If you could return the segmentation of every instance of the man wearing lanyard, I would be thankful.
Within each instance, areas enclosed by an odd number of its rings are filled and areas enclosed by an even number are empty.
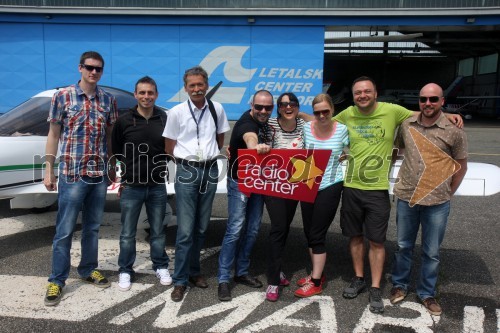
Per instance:
[[[175,186],[177,221],[178,227],[176,239],[175,262],[173,280],[175,285],[171,296],[172,300],[178,302],[183,299],[189,281],[197,287],[204,288],[208,287],[200,269],[200,251],[204,242],[206,230],[209,222],[218,179],[218,170],[216,158],[224,141],[224,133],[230,129],[224,109],[220,103],[212,102],[216,116],[211,115],[209,103],[205,97],[208,87],[208,74],[202,67],[196,66],[187,70],[184,75],[184,88],[189,96],[188,100],[172,108],[169,112],[164,132],[166,153],[175,158],[176,165]]]

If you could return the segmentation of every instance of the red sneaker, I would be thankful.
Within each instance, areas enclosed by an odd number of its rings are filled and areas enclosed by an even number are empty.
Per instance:
[[[317,287],[311,281],[295,291],[294,295],[298,297],[304,298],[313,296],[322,293],[322,287],[321,285]]]
[[[302,278],[297,281],[297,285],[300,287],[301,287],[307,284],[307,283],[311,282],[311,275],[307,275],[309,276]],[[325,275],[323,274],[321,277],[321,285],[323,285],[326,279]]]

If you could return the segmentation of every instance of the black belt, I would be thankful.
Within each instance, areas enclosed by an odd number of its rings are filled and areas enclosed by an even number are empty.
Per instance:
[[[213,165],[217,165],[217,158],[213,159],[200,161],[192,160],[188,160],[180,158],[176,158],[176,164],[180,164],[197,168],[201,168],[206,169],[212,167]]]

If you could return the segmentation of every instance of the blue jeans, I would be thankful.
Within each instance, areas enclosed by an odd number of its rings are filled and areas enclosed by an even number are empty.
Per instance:
[[[227,229],[223,240],[219,258],[218,283],[229,282],[233,265],[235,265],[235,275],[238,276],[248,275],[250,260],[250,255],[258,234],[262,218],[264,202],[263,195],[251,194],[249,198],[239,191],[237,182],[229,177],[227,178],[228,214]]]
[[[177,164],[175,180],[176,206],[177,222],[178,227],[176,238],[175,261],[175,267],[173,277],[174,284],[186,286],[188,283],[189,276],[197,276],[201,274],[200,261],[200,252],[203,246],[205,238],[205,234],[210,220],[212,210],[212,206],[217,186],[218,176],[218,168],[215,162],[210,168],[201,168]]]
[[[150,227],[150,254],[153,265],[153,271],[162,268],[168,268],[169,258],[165,250],[165,235],[163,223],[166,209],[167,200],[167,196],[165,184],[159,184],[148,186],[125,186],[122,191],[120,200],[121,214],[121,218],[120,251],[118,261],[120,273],[124,272],[132,275],[134,272],[133,267],[136,257],[136,236],[138,220],[143,204],[145,204],[147,216]]]
[[[421,241],[422,252],[421,257],[421,269],[417,285],[416,292],[419,298],[423,300],[430,297],[435,297],[439,265],[439,249],[444,237],[446,227],[450,208],[450,202],[448,201],[442,204],[431,206],[416,205],[412,207],[409,206],[408,202],[398,199],[397,206],[397,233],[398,249],[394,257],[392,273],[392,282],[394,287],[399,287],[407,291],[410,281],[410,275],[412,262],[413,251],[420,224],[422,226]]]
[[[103,215],[106,195],[107,191],[107,177],[69,176],[60,174],[58,185],[58,210],[56,222],[56,232],[53,241],[52,273],[47,281],[55,283],[64,288],[70,269],[70,251],[72,244],[72,238],[80,210],[82,211],[81,254],[80,264],[77,269],[78,273],[81,277],[88,277],[91,273],[98,265],[98,234]]]

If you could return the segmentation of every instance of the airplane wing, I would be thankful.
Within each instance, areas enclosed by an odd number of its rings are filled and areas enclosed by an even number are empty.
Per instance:
[[[492,164],[471,162],[467,162],[467,172],[460,186],[454,195],[461,196],[489,196],[500,192],[500,167]],[[390,186],[390,193],[393,194],[393,188],[398,179],[399,168],[400,168],[402,161],[398,160],[391,170],[389,178]]]
[[[0,165],[0,199],[11,198],[11,208],[40,208],[49,206],[57,200],[57,193],[47,191],[41,182],[42,174],[41,163],[35,163],[43,160],[36,155],[43,153],[46,137],[0,137],[0,146],[2,151],[8,154],[9,158],[2,158],[2,165]],[[469,162],[467,173],[456,195],[469,196],[489,196],[500,192],[500,167],[490,164]],[[219,168],[219,177],[217,187],[217,193],[222,194],[227,193],[226,183],[227,159],[222,157],[218,160]],[[168,166],[169,170],[169,181],[166,185],[168,195],[176,194],[173,181],[176,167],[171,161]],[[117,200],[118,183],[114,183],[108,187],[107,200]],[[391,170],[390,177],[391,193],[399,171],[400,160]]]

